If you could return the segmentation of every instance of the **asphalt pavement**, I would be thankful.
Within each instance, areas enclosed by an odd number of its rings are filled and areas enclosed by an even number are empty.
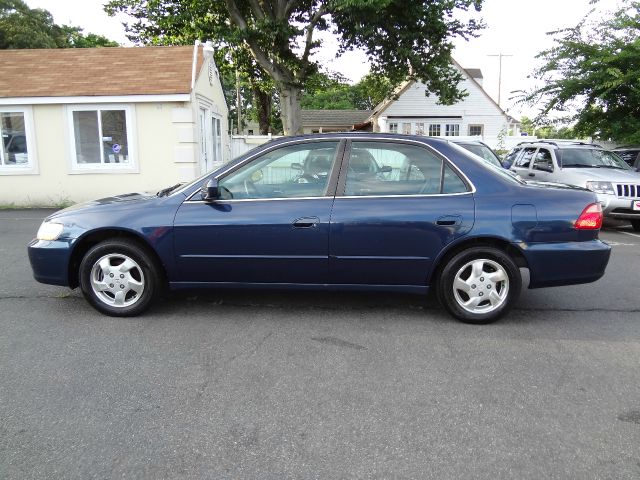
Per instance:
[[[524,291],[514,311],[500,322],[486,326],[465,325],[452,320],[432,298],[393,294],[241,292],[183,294],[162,302],[144,317],[117,320],[97,314],[76,291],[36,283],[32,278],[25,249],[47,210],[13,210],[0,212],[0,479],[102,479],[119,478],[180,479],[419,478],[640,479],[640,236],[626,226],[610,225],[600,236],[614,247],[606,276],[595,284]]]

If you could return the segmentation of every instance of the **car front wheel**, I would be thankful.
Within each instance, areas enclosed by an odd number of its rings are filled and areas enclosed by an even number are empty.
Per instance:
[[[640,220],[631,220],[631,224],[634,231],[640,231]]]
[[[159,271],[153,259],[144,248],[134,243],[123,240],[107,240],[96,245],[87,252],[80,265],[79,273],[81,290],[84,296],[94,308],[107,315],[123,317],[139,315],[148,309],[152,302],[157,296],[160,285],[160,278]]]
[[[438,298],[446,310],[457,319],[466,323],[483,324],[493,322],[508,312],[519,295],[521,288],[521,277],[519,269],[510,256],[500,250],[490,247],[474,247],[462,251],[449,260],[443,269],[437,285]]]

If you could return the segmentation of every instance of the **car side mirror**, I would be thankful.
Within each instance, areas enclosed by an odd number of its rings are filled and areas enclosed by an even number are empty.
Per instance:
[[[201,196],[203,201],[208,202],[213,202],[219,198],[219,187],[217,179],[211,179],[204,184],[201,189]]]
[[[302,171],[303,169],[303,168],[302,164],[298,163],[292,163],[291,165],[291,169]]]
[[[508,169],[510,169],[511,165],[511,163],[507,161],[503,161],[502,164],[503,168]]]
[[[378,172],[381,173],[388,173],[392,172],[392,167],[390,166],[383,166],[379,168]]]

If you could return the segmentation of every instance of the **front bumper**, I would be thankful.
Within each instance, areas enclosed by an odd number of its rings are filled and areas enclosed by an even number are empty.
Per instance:
[[[633,201],[640,201],[640,198],[621,198],[613,195],[601,194],[597,194],[598,200],[602,206],[604,216],[609,218],[624,219],[640,219],[640,210],[633,210]]]
[[[69,265],[73,244],[73,240],[64,240],[48,241],[33,239],[28,246],[28,254],[34,277],[38,282],[48,284],[64,286],[69,286]]]
[[[611,247],[600,240],[592,240],[581,242],[537,243],[518,245],[527,260],[530,272],[530,283],[529,288],[535,288],[590,283],[599,279],[603,276],[610,257]]]

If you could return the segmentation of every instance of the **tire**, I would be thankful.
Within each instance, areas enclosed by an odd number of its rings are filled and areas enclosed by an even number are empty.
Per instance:
[[[640,220],[630,220],[631,224],[634,231],[640,231]]]
[[[451,258],[442,270],[437,282],[437,290],[438,298],[443,307],[455,318],[465,323],[478,324],[486,324],[496,321],[510,310],[520,294],[522,284],[521,275],[519,269],[510,256],[500,250],[490,247],[474,247],[462,251]]]
[[[114,239],[101,242],[90,249],[83,258],[79,268],[80,286],[84,297],[95,309],[104,314],[117,317],[127,317],[139,315],[149,308],[160,292],[163,278],[156,263],[146,249],[131,241]]]

